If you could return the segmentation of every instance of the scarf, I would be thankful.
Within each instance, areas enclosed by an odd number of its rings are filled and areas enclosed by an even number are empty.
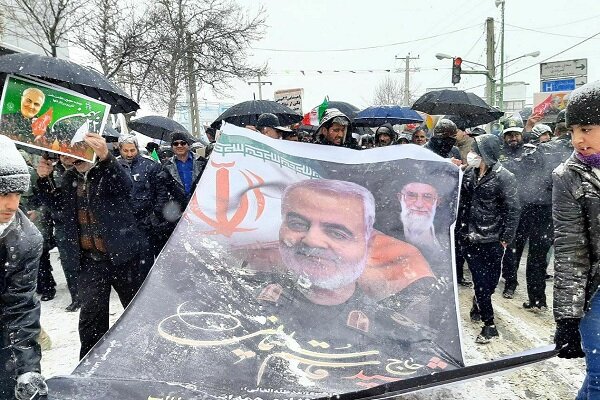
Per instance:
[[[600,153],[596,153],[588,156],[583,155],[577,152],[576,151],[576,156],[578,160],[579,160],[585,164],[593,168],[600,168]]]

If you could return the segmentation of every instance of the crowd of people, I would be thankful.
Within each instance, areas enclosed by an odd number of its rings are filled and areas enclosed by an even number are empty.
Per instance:
[[[456,276],[458,284],[475,288],[470,319],[484,323],[476,342],[487,343],[499,335],[494,319],[492,296],[502,276],[504,280],[503,297],[512,299],[518,286],[517,272],[527,241],[526,284],[528,299],[522,307],[535,313],[546,310],[547,265],[554,244],[555,267],[554,308],[557,325],[555,340],[562,357],[586,357],[589,372],[579,398],[600,389],[600,356],[596,352],[600,273],[599,225],[600,199],[600,97],[595,86],[585,86],[573,94],[567,108],[551,126],[540,123],[542,115],[531,115],[524,124],[520,118],[502,118],[503,130],[496,135],[468,125],[461,116],[446,115],[431,130],[424,125],[399,130],[397,126],[382,125],[369,134],[352,136],[352,120],[337,109],[328,109],[314,132],[281,126],[275,114],[261,114],[255,126],[245,126],[271,138],[361,149],[410,144],[424,147],[464,170],[455,233]],[[121,135],[114,155],[101,134],[87,133],[84,141],[96,154],[95,164],[65,155],[54,158],[46,156],[34,161],[29,155],[20,153],[10,139],[0,135],[0,264],[4,266],[0,299],[3,343],[0,359],[10,373],[0,373],[0,397],[27,399],[34,393],[44,394],[47,390],[40,369],[41,349],[36,341],[40,332],[38,299],[51,302],[56,293],[49,253],[56,245],[71,298],[67,312],[79,311],[80,358],[84,357],[109,328],[109,301],[111,288],[115,289],[124,308],[131,302],[185,209],[206,166],[209,151],[196,152],[189,134],[175,131],[166,150],[153,143],[142,150],[135,135]],[[404,202],[426,204],[435,194],[420,193],[418,184],[402,192]],[[403,231],[407,238],[434,240],[432,232],[413,232],[408,228]],[[465,263],[470,271],[472,282],[464,274]],[[160,161],[144,155],[157,152]]]

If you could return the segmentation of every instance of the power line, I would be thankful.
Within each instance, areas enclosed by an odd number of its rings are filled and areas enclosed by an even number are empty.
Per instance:
[[[483,28],[482,31],[481,35],[479,37],[471,47],[466,53],[463,58],[468,58],[470,54],[483,37],[484,37],[485,33],[485,24],[483,24],[482,27]]]
[[[560,27],[570,25],[581,22],[593,19],[598,18],[600,17],[600,14],[593,16],[573,21],[567,22],[560,24],[554,24],[551,26],[549,26],[537,27],[533,29],[543,29],[550,28],[555,29],[553,28]]]
[[[323,49],[313,50],[291,49],[262,48],[258,47],[253,47],[254,50],[270,51],[275,52],[285,52],[308,53],[340,52],[356,51],[390,47],[411,43],[427,40],[455,33],[474,28],[474,26],[468,26],[455,30],[426,37],[405,41],[386,44],[362,47],[353,48],[337,49]]]
[[[530,28],[523,27],[507,23],[504,25],[516,28],[521,30],[530,31],[532,32],[539,33],[547,35],[563,37],[572,38],[582,39],[586,38],[584,36],[580,36],[568,35],[551,32],[542,31]]]
[[[600,32],[598,32],[593,35],[588,37],[577,43],[553,55],[542,60],[538,63],[533,64],[527,67],[525,67],[519,70],[505,76],[506,77],[514,75],[530,68],[538,66],[539,64],[549,60],[574,48],[575,47],[580,45],[587,41],[592,39],[597,36],[600,35]]]

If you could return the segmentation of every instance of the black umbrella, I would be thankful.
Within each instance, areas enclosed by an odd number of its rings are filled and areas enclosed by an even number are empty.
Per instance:
[[[129,128],[152,138],[161,140],[170,141],[172,132],[184,132],[189,134],[186,128],[177,122],[169,118],[162,116],[153,115],[138,118],[129,122]]]
[[[343,113],[353,121],[356,116],[360,110],[359,108],[349,103],[341,101],[328,101],[327,109],[333,108],[337,109]]]
[[[252,125],[256,125],[259,116],[264,113],[271,113],[276,115],[279,119],[280,125],[285,126],[293,124],[301,121],[303,116],[297,113],[293,110],[285,106],[273,101],[263,100],[252,100],[237,104],[229,108],[218,117],[210,126],[217,129],[223,121],[239,126]]]
[[[505,114],[498,109],[489,105],[482,99],[478,96],[472,93],[459,90],[453,90],[443,89],[429,92],[420,97],[412,106],[413,109],[424,112],[431,115],[445,115],[450,114],[459,116],[465,119],[468,126],[476,126],[497,120]]]
[[[107,125],[106,125],[103,131],[102,135],[108,143],[113,142],[118,142],[119,138],[121,137],[121,133],[115,129]]]
[[[0,73],[15,74],[35,77],[96,99],[111,105],[110,113],[126,113],[134,111],[141,107],[125,92],[100,73],[92,68],[83,66],[67,60],[35,54],[16,53],[0,56]]]

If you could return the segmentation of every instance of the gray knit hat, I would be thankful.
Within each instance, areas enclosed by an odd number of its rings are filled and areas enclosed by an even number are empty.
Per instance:
[[[6,136],[0,135],[0,193],[4,194],[9,193],[22,193],[28,191],[30,184],[30,174],[26,163],[13,142]]]

